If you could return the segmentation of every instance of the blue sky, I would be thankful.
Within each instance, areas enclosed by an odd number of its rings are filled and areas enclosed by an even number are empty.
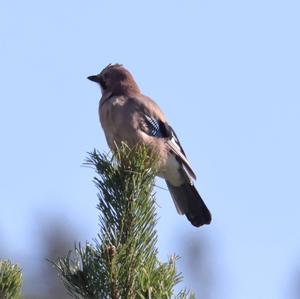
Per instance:
[[[141,1],[30,1],[1,1],[0,6],[0,97],[1,101],[0,118],[1,145],[0,152],[0,198],[1,206],[0,229],[0,244],[9,249],[6,256],[28,256],[34,259],[34,237],[38,220],[49,217],[63,217],[66,224],[80,230],[79,240],[91,240],[97,233],[96,191],[91,181],[93,172],[80,166],[87,152],[95,148],[107,151],[107,146],[98,122],[97,107],[101,91],[85,77],[99,71],[109,63],[121,63],[133,73],[143,93],[155,99],[165,112],[171,124],[175,129],[198,177],[196,185],[212,212],[214,222],[205,228],[195,229],[184,218],[177,215],[169,194],[162,190],[157,190],[160,220],[158,228],[161,259],[174,252],[181,255],[180,236],[190,235],[209,240],[211,266],[219,280],[210,299],[294,298],[293,290],[300,267],[300,208],[299,195],[300,143],[299,139],[300,117],[300,63],[299,20],[300,6],[299,1],[153,1],[145,3]],[[194,287],[186,279],[184,285]],[[163,181],[158,181],[159,186],[164,186]]]

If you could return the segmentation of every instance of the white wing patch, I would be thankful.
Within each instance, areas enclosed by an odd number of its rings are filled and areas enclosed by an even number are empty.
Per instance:
[[[190,176],[194,179],[196,179],[196,176],[192,168],[187,159],[182,151],[180,146],[179,146],[177,138],[174,135],[167,143],[172,151],[182,162],[185,167],[185,169]]]

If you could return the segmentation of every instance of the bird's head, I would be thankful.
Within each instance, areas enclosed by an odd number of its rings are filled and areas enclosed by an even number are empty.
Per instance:
[[[98,75],[93,75],[88,77],[89,80],[96,82],[100,85],[103,94],[109,92],[115,95],[128,95],[131,93],[140,93],[139,87],[137,85],[131,73],[120,64],[110,64],[102,70]]]

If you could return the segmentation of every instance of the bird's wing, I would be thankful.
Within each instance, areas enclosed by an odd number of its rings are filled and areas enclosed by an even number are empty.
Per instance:
[[[190,164],[187,159],[183,149],[180,143],[176,134],[170,125],[166,122],[164,122],[157,118],[149,115],[145,113],[144,115],[144,122],[141,128],[145,133],[153,137],[158,138],[162,138],[166,139],[166,144],[171,152],[175,155],[176,159],[182,164],[184,170],[194,179],[196,179],[196,176]]]
[[[170,125],[169,128],[171,131],[171,138],[167,141],[167,145],[170,147],[171,151],[175,154],[177,159],[178,159],[183,163],[184,169],[185,170],[187,171],[189,175],[191,175],[193,179],[196,179],[196,176],[188,160],[187,159],[183,149],[175,132]]]

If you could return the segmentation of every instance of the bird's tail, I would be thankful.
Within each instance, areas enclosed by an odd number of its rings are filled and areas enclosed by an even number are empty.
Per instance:
[[[188,219],[194,226],[199,227],[205,224],[209,224],[211,221],[211,216],[210,212],[196,189],[193,185],[189,183],[185,183],[177,187],[172,185],[171,183],[166,180],[167,185],[179,214],[185,214]]]

